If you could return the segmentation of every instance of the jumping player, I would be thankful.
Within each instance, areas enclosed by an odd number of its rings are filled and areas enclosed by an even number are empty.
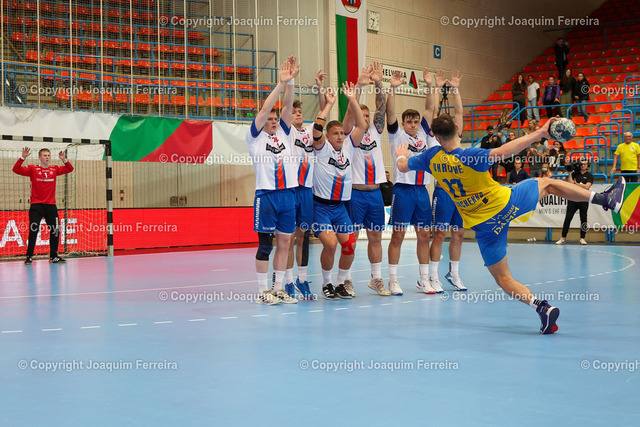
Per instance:
[[[40,165],[21,166],[31,152],[29,147],[25,147],[22,151],[22,155],[17,161],[13,168],[13,172],[19,175],[30,177],[31,189],[29,216],[29,233],[25,265],[31,265],[41,221],[43,217],[50,231],[49,242],[50,246],[49,263],[66,263],[64,259],[58,256],[59,233],[60,233],[59,219],[55,196],[57,176],[67,174],[75,170],[66,158],[64,151],[60,151],[58,157],[65,165],[61,167],[56,165],[50,166],[51,156],[50,150],[46,149],[39,150],[38,154]]]
[[[397,272],[401,249],[407,226],[414,225],[417,236],[417,255],[419,263],[419,275],[418,286],[426,293],[436,293],[429,283],[429,245],[432,216],[430,195],[425,185],[430,182],[430,175],[421,171],[416,172],[399,170],[396,164],[391,214],[389,224],[393,227],[391,240],[388,248],[389,270],[389,290],[394,295],[403,295],[397,279]],[[402,76],[399,71],[392,75],[386,109],[387,117],[387,126],[392,154],[395,163],[396,154],[394,148],[399,145],[407,144],[409,156],[416,156],[438,143],[430,134],[429,125],[425,117],[421,117],[418,111],[410,109],[405,110],[402,114],[402,128],[399,127],[395,112],[395,89],[402,84]],[[431,117],[433,110],[429,96],[426,98],[424,116]],[[423,74],[426,80],[429,73],[425,67]]]
[[[313,151],[313,124],[304,127],[302,107],[302,102],[296,99],[293,103],[292,113],[291,144],[294,155],[300,159],[297,177],[298,185],[295,189],[296,196],[295,207],[296,226],[295,237],[291,242],[284,279],[284,288],[290,297],[295,298],[295,287],[301,293],[303,298],[309,300],[314,299],[314,295],[311,293],[307,279],[307,268],[308,264],[310,231],[313,221],[313,195],[312,190],[315,160]],[[319,70],[315,78],[318,91],[318,96],[320,111],[324,109],[326,102],[324,95],[323,86],[326,74]],[[294,258],[293,249],[296,241],[295,259],[298,266],[298,277],[293,282],[293,268]]]
[[[326,138],[323,132],[324,124],[336,97],[329,89],[326,94],[327,105],[315,121],[314,130],[314,146],[316,158],[313,186],[314,212],[314,233],[324,246],[321,255],[321,264],[323,279],[322,293],[326,299],[353,298],[345,289],[344,283],[334,287],[331,281],[331,271],[333,267],[337,243],[341,245],[341,254],[339,262],[339,269],[344,272],[349,270],[353,261],[355,244],[355,237],[353,233],[353,224],[349,216],[344,202],[350,200],[352,191],[352,166],[353,152],[359,145],[367,128],[364,118],[357,102],[354,84],[343,84],[343,92],[349,101],[349,108],[356,121],[356,128],[345,138],[343,125],[338,121],[330,121],[326,127]]]
[[[257,304],[297,303],[296,299],[289,296],[282,288],[284,275],[291,238],[295,230],[295,195],[294,188],[298,186],[297,176],[298,166],[291,149],[289,136],[292,118],[293,92],[294,77],[300,72],[295,57],[291,57],[281,65],[279,83],[267,98],[248,131],[246,137],[256,176],[256,190],[254,202],[254,231],[258,232],[259,244],[256,256],[256,269],[260,294],[256,300]],[[268,289],[269,256],[272,250],[274,234],[276,241],[276,250],[274,262],[275,279],[273,292]],[[282,114],[279,121],[274,107],[279,96],[284,89]]]
[[[458,292],[467,290],[459,276],[459,264],[461,256],[462,243],[464,238],[464,231],[462,218],[451,198],[436,179],[434,189],[432,205],[433,213],[433,238],[430,249],[429,278],[430,285],[438,293],[444,291],[438,276],[438,268],[442,250],[442,246],[447,230],[451,230],[451,240],[449,246],[449,271],[444,277]],[[454,102],[454,122],[458,130],[463,129],[463,109],[459,87],[461,76],[458,70],[454,70],[450,81]],[[438,98],[437,94],[441,93],[446,81],[443,76],[443,72],[439,70],[436,74],[435,83],[436,91],[429,91],[427,96]],[[433,117],[425,117],[428,123],[432,123]],[[429,73],[427,83],[431,87],[431,77]],[[436,103],[432,103],[435,112]]]
[[[462,216],[465,228],[473,227],[484,262],[498,285],[510,295],[535,308],[542,322],[541,334],[553,334],[558,328],[556,321],[559,315],[559,309],[537,299],[527,287],[512,277],[507,262],[507,234],[510,221],[535,209],[539,198],[552,194],[574,201],[588,201],[619,213],[624,196],[625,182],[622,177],[611,187],[602,193],[596,193],[564,181],[548,178],[533,178],[525,180],[511,188],[503,187],[492,179],[489,173],[492,164],[521,151],[539,138],[550,138],[549,127],[555,118],[550,119],[541,129],[493,149],[470,148],[462,149],[460,145],[459,130],[450,116],[445,114],[433,120],[431,129],[441,146],[431,148],[419,156],[410,157],[407,143],[396,147],[396,159],[399,170],[406,172],[411,170],[430,172],[438,180],[447,184],[444,190],[452,197]]]
[[[376,109],[374,115],[373,121],[371,121],[369,108],[361,103],[360,108],[366,123],[367,129],[358,148],[353,155],[353,189],[351,199],[347,204],[350,216],[354,224],[356,243],[361,227],[365,226],[368,240],[368,256],[371,267],[371,278],[368,287],[375,291],[380,295],[387,296],[391,293],[385,288],[381,273],[382,259],[382,232],[385,226],[385,218],[384,203],[380,189],[380,184],[386,182],[382,149],[382,134],[384,127],[386,100],[382,89],[383,67],[381,63],[375,62],[370,66],[363,69],[356,84],[356,93],[360,94],[364,86],[373,83],[375,88]],[[349,272],[347,271],[344,284],[347,291],[355,298],[355,293]],[[345,129],[353,129],[353,117],[348,110],[343,121]],[[339,272],[338,285],[343,276],[345,272]]]

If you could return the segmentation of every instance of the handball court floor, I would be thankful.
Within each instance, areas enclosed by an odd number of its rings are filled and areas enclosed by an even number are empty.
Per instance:
[[[470,291],[456,294],[443,279],[444,295],[423,295],[414,288],[418,270],[413,240],[404,244],[399,273],[404,296],[379,297],[366,287],[370,268],[361,242],[352,271],[357,296],[354,300],[302,301],[296,305],[261,306],[246,301],[256,293],[253,248],[70,259],[64,266],[37,259],[30,268],[18,260],[0,263],[0,372],[3,379],[1,425],[477,425],[635,425],[640,417],[637,401],[640,390],[640,293],[638,289],[640,246],[558,246],[546,244],[509,244],[508,254],[513,274],[561,309],[558,333],[548,336],[539,335],[539,319],[533,309],[505,297],[484,267],[476,243],[464,243],[460,274]],[[311,290],[320,292],[319,245],[311,245],[310,270]],[[446,242],[440,277],[447,271]]]

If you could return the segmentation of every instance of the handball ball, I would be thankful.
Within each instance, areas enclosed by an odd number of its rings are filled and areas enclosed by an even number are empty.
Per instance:
[[[549,130],[550,135],[557,141],[563,143],[567,142],[573,138],[576,132],[576,127],[572,120],[567,118],[561,118],[551,123]]]

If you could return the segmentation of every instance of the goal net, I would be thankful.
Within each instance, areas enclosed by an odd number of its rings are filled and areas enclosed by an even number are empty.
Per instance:
[[[56,190],[56,201],[60,223],[60,240],[58,252],[66,256],[79,256],[107,254],[107,241],[108,231],[105,168],[106,170],[105,145],[96,141],[84,141],[44,138],[34,141],[27,137],[4,136],[0,143],[0,259],[20,258],[25,256],[29,236],[30,178],[13,173],[12,169],[22,152],[22,147],[29,147],[32,153],[22,165],[39,164],[38,151],[44,147],[51,151],[51,165],[63,165],[57,155],[63,150],[74,168],[73,172],[57,177]],[[49,232],[43,219],[41,223],[35,249],[35,256],[49,254]]]

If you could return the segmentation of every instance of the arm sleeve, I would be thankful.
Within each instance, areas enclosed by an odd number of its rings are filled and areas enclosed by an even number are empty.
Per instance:
[[[389,134],[394,134],[398,131],[399,125],[397,120],[396,119],[395,123],[387,125],[387,129]]]
[[[475,148],[471,147],[464,150],[460,154],[456,155],[463,165],[467,166],[476,171],[481,172],[485,172],[489,170],[494,162],[490,157],[489,154],[492,151],[489,149]]]
[[[419,171],[426,171],[431,174],[430,166],[429,166],[431,158],[433,157],[434,151],[429,149],[417,156],[411,156],[408,160],[408,166],[410,170]]]
[[[255,122],[255,120],[251,123],[250,132],[252,138],[257,138],[262,130],[262,128],[258,130],[256,127]]]
[[[589,183],[593,184],[594,182],[594,178],[593,174],[589,173],[587,177],[587,183]]]
[[[280,126],[287,136],[290,134],[291,129],[281,118],[280,120]]]
[[[13,168],[13,172],[19,175],[24,176],[31,176],[31,168],[27,167],[23,167],[22,165],[24,161],[22,158],[19,158]]]

